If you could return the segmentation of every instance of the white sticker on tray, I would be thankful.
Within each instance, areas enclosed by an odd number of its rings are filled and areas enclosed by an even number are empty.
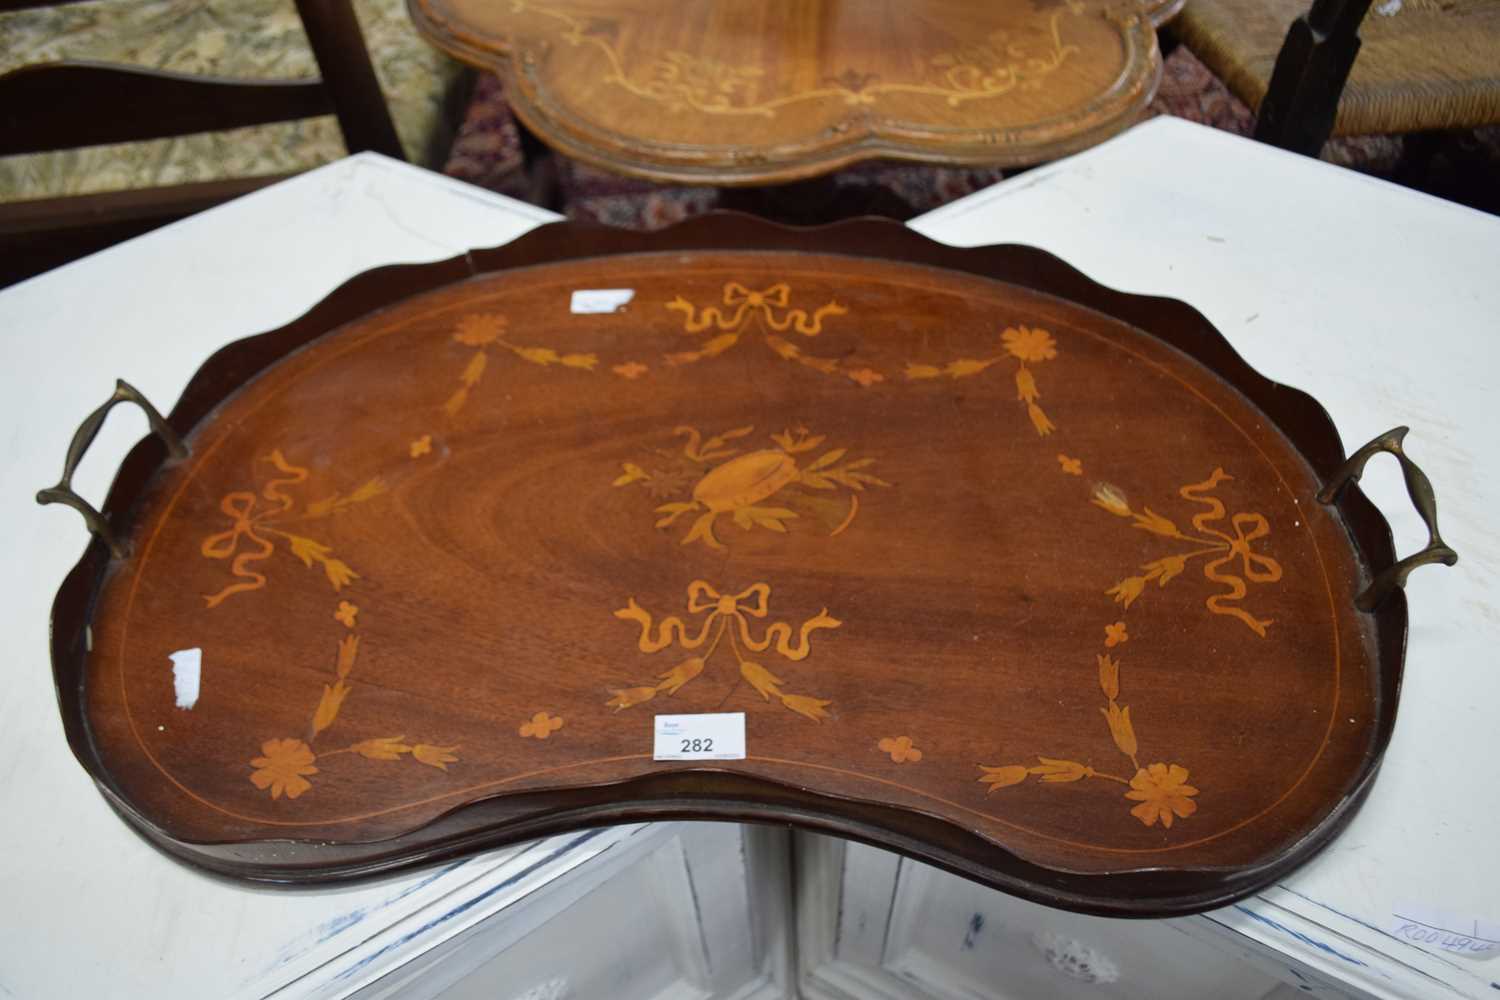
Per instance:
[[[715,714],[655,715],[654,760],[736,760],[746,758],[745,713],[713,713]]]
[[[635,289],[577,289],[571,293],[571,312],[575,314],[604,314],[618,312],[634,298]]]
[[[184,709],[192,709],[199,697],[200,689],[202,652],[201,648],[192,648],[174,652],[168,655],[173,665],[173,678],[176,708]]]

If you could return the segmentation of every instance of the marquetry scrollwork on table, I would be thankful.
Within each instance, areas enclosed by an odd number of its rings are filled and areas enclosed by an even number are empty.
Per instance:
[[[1039,91],[1080,49],[1064,39],[1064,20],[1085,16],[1085,6],[1075,0],[1061,0],[1046,18],[1041,37],[994,29],[982,38],[930,56],[910,80],[883,80],[879,74],[850,67],[825,77],[815,86],[772,97],[764,71],[758,66],[738,65],[677,49],[666,50],[639,70],[631,69],[619,47],[620,23],[616,19],[580,14],[558,4],[511,0],[512,14],[532,13],[550,19],[559,38],[571,47],[590,46],[606,63],[602,81],[675,114],[690,112],[713,116],[773,119],[786,106],[812,101],[832,101],[852,107],[876,106],[884,97],[935,97],[951,108],[975,101],[1001,98],[1018,91]]]

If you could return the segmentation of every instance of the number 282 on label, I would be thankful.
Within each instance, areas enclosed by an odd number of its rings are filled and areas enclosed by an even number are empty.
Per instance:
[[[655,717],[654,746],[654,760],[729,760],[745,758],[745,713],[715,713],[691,715],[659,715]]]

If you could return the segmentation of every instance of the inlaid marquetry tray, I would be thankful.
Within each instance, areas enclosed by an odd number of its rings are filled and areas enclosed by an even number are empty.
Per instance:
[[[1052,905],[1115,914],[1170,914],[1218,905],[1278,878],[1328,842],[1366,792],[1393,726],[1407,617],[1400,583],[1414,564],[1455,558],[1437,537],[1431,490],[1392,432],[1346,462],[1332,424],[1312,398],[1256,376],[1197,312],[1180,303],[1108,291],[1033,248],[944,248],[893,224],[862,222],[803,232],[721,215],[649,236],[561,225],[446,263],[383,269],[353,280],[292,326],[230,345],[204,364],[169,417],[129,454],[99,516],[70,492],[69,476],[111,404],[140,398],[126,385],[79,430],[61,484],[42,496],[84,509],[97,535],[56,598],[52,652],[68,738],[81,761],[128,822],[170,853],[221,874],[292,883],[366,875],[577,827],[666,817],[783,821],[876,843]],[[1433,544],[1398,564],[1384,521],[1351,482],[1378,450],[1399,456]],[[655,714],[745,713],[744,760],[654,761]]]

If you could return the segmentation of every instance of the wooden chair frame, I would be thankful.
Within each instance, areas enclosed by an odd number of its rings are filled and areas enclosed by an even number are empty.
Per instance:
[[[198,76],[83,61],[64,61],[26,66],[0,76],[0,156],[216,131],[335,114],[348,151],[374,150],[401,160],[405,157],[349,0],[294,0],[320,72],[319,79],[286,81],[248,81]],[[283,174],[0,204],[0,287],[284,178]],[[0,0],[0,11],[63,5],[77,0]]]
[[[1308,12],[1294,21],[1279,52],[1266,93],[1259,108],[1254,136],[1257,140],[1309,156],[1317,156],[1332,133],[1339,101],[1362,43],[1357,32],[1371,5],[1371,0],[1314,0]]]

